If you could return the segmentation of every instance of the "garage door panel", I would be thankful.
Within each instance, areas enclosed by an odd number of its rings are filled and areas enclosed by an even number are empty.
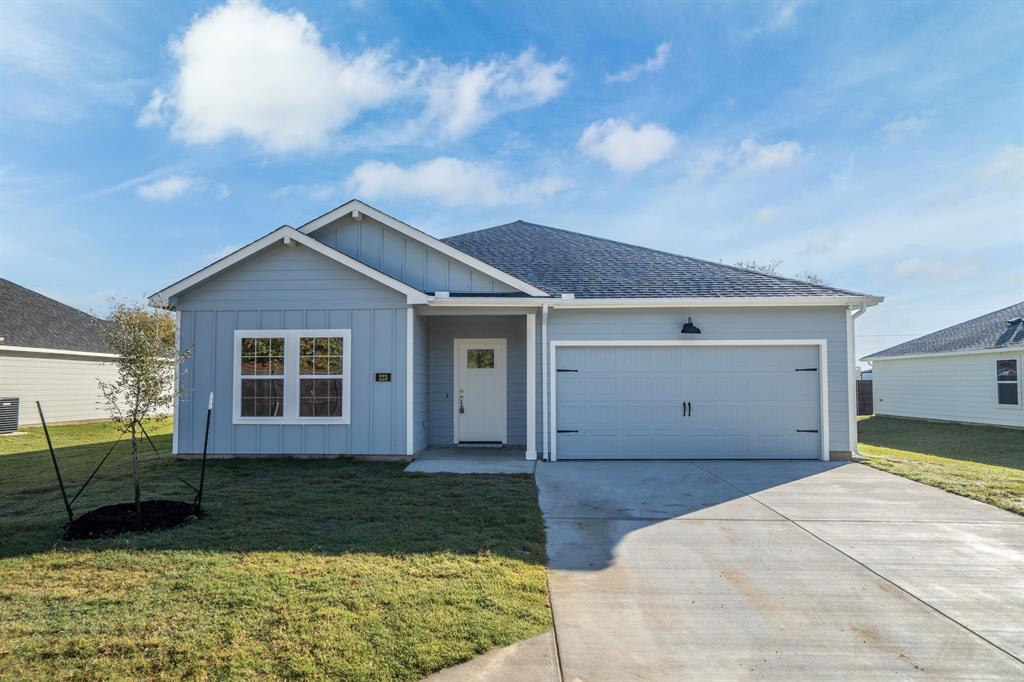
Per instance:
[[[598,458],[816,458],[820,456],[819,376],[817,370],[818,352],[817,347],[562,347],[557,354],[558,368],[577,371],[557,373],[557,429],[576,433],[558,433],[558,456],[565,459]],[[693,406],[687,416],[683,403]]]

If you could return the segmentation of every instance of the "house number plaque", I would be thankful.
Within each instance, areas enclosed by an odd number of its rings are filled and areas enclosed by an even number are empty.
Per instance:
[[[391,372],[378,372],[375,376],[376,382],[391,382]]]

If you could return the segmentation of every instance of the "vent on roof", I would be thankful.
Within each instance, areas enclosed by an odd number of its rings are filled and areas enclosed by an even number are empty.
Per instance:
[[[1024,322],[1024,318],[1020,317],[1016,317],[1011,319],[1006,323],[1011,326],[1014,325]]]

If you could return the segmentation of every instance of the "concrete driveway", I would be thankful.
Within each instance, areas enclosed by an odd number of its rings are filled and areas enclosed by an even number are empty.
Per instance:
[[[776,462],[560,462],[537,465],[536,478],[548,531],[551,594],[558,659],[563,680],[801,679],[902,678],[1024,680],[1024,518],[854,463]]]

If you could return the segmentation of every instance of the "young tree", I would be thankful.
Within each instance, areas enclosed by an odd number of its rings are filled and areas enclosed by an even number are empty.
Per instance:
[[[100,381],[99,385],[110,416],[124,433],[131,433],[131,459],[134,483],[134,500],[137,517],[141,518],[141,499],[138,463],[138,430],[145,419],[165,414],[176,396],[175,379],[178,367],[189,355],[188,351],[177,351],[174,344],[175,334],[173,317],[163,311],[149,310],[138,304],[116,303],[101,330],[116,359],[117,377],[113,382]]]
[[[775,260],[764,263],[760,263],[754,260],[733,263],[736,266],[770,275],[779,276],[779,267],[783,261]],[[797,274],[792,277],[812,284],[821,285],[828,285],[827,281],[821,276],[806,270],[801,274]]]

